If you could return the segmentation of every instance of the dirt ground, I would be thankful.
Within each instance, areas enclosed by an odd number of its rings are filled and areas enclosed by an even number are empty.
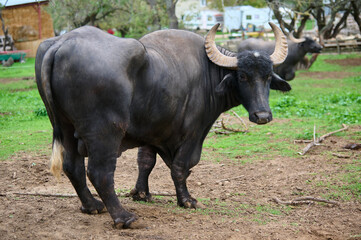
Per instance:
[[[328,59],[324,61],[331,64],[337,64],[343,66],[360,66],[361,64],[361,58],[350,58],[346,59]]]
[[[84,214],[79,210],[80,202],[76,197],[55,197],[20,195],[15,193],[66,194],[76,194],[70,183],[64,176],[58,182],[48,171],[48,156],[36,156],[22,153],[10,160],[1,162],[0,175],[2,180],[0,184],[0,224],[1,239],[361,239],[361,203],[356,201],[339,201],[340,206],[320,203],[288,207],[282,207],[272,201],[273,196],[285,201],[300,197],[302,192],[314,197],[319,197],[328,192],[328,187],[315,187],[308,182],[321,180],[326,176],[339,174],[346,170],[342,166],[351,163],[353,159],[361,157],[361,151],[340,152],[349,141],[333,136],[326,139],[323,146],[318,146],[302,157],[277,157],[271,160],[256,159],[251,163],[241,164],[225,159],[219,162],[204,160],[194,168],[188,182],[189,188],[193,196],[208,200],[202,202],[206,208],[202,210],[187,210],[177,207],[175,196],[154,197],[154,203],[137,203],[126,197],[120,198],[125,208],[137,214],[146,227],[142,229],[117,230],[112,227],[112,221],[108,213],[93,215]],[[130,190],[135,183],[137,174],[136,150],[131,150],[124,153],[118,160],[115,181],[117,190]],[[173,194],[174,189],[167,166],[159,158],[150,179],[151,192],[162,194],[166,193]],[[280,214],[269,211],[258,211],[259,208],[267,208],[280,209]],[[351,158],[336,157],[330,154],[325,154],[325,151],[334,152]],[[360,127],[348,131],[361,131]],[[300,151],[306,144],[299,144]]]
[[[350,239],[361,239],[361,202],[356,200],[345,201],[335,198],[340,205],[321,203],[304,204],[297,206],[279,205],[272,200],[275,196],[284,202],[308,195],[319,199],[331,190],[328,186],[316,186],[312,183],[328,179],[332,175],[336,179],[334,184],[338,184],[337,176],[348,171],[346,165],[361,157],[361,150],[347,151],[342,148],[351,141],[343,137],[331,136],[324,141],[322,145],[311,149],[305,156],[283,157],[279,156],[270,159],[266,156],[242,164],[225,158],[219,159],[219,155],[212,153],[212,149],[206,149],[208,160],[203,160],[193,169],[187,184],[192,195],[201,200],[206,209],[188,210],[177,207],[174,188],[169,170],[159,157],[155,168],[150,177],[150,188],[153,193],[172,196],[154,196],[154,203],[137,203],[126,197],[119,198],[125,208],[137,214],[146,228],[118,230],[113,228],[111,219],[108,213],[93,215],[84,214],[79,210],[80,202],[76,197],[71,197],[76,193],[64,175],[58,182],[48,171],[48,155],[40,155],[23,152],[6,161],[0,162],[0,239],[154,239],[158,240],[175,239]],[[136,150],[128,150],[118,160],[115,175],[115,184],[117,191],[121,194],[133,188],[137,177]],[[355,126],[347,130],[351,133],[361,131],[361,126]],[[69,197],[47,196],[41,195],[63,194]],[[307,144],[298,144],[301,151]],[[26,193],[37,193],[37,195],[23,195]],[[90,185],[91,191],[96,192]],[[359,144],[361,139],[356,140]]]
[[[316,71],[314,72],[302,72],[297,75],[297,77],[301,79],[304,78],[309,78],[311,77],[315,79],[338,79],[347,77],[351,77],[359,75],[358,73],[354,72],[339,72],[335,71],[325,72],[320,72]]]
[[[311,72],[305,71],[304,72],[300,72],[297,76],[299,78],[306,78],[310,77],[318,79],[336,79],[355,76],[360,75],[359,73],[355,72],[334,71],[324,72],[319,72],[315,71]],[[326,59],[325,62],[332,64],[336,64],[345,67],[360,66],[361,64],[361,58],[351,58],[349,59]]]

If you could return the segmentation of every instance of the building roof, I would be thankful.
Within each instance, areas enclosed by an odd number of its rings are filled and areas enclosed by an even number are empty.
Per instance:
[[[46,0],[0,0],[0,3],[3,7],[6,4],[5,8],[6,7],[20,5],[32,3],[43,2],[48,1]]]

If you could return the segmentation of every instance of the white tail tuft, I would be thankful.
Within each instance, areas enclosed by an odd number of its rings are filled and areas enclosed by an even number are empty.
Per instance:
[[[50,161],[50,171],[58,180],[60,177],[61,173],[63,169],[63,156],[64,148],[62,144],[57,140],[55,139],[54,143],[53,144],[52,155]]]

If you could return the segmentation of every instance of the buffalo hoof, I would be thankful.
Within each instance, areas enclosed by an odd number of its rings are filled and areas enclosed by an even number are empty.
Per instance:
[[[114,227],[117,229],[139,229],[146,228],[145,224],[140,221],[134,214],[133,216],[124,221],[125,220],[121,220],[123,219],[118,218],[115,220],[114,221]]]
[[[177,204],[179,204],[179,206],[186,208],[190,208],[197,209],[197,200],[191,197],[187,198],[182,199],[182,202]]]
[[[95,200],[94,204],[91,206],[86,206],[88,207],[83,206],[82,205],[80,209],[82,213],[91,214],[98,214],[103,213],[107,211],[104,204],[100,201],[99,200]]]
[[[139,201],[150,202],[152,201],[152,197],[150,193],[145,193],[147,192],[138,191],[135,187],[129,194],[130,197],[132,197],[134,201]]]

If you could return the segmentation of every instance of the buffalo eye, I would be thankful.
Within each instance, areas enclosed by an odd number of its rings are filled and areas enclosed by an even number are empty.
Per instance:
[[[239,73],[239,80],[242,81],[247,81],[248,79],[246,74],[244,73]]]

